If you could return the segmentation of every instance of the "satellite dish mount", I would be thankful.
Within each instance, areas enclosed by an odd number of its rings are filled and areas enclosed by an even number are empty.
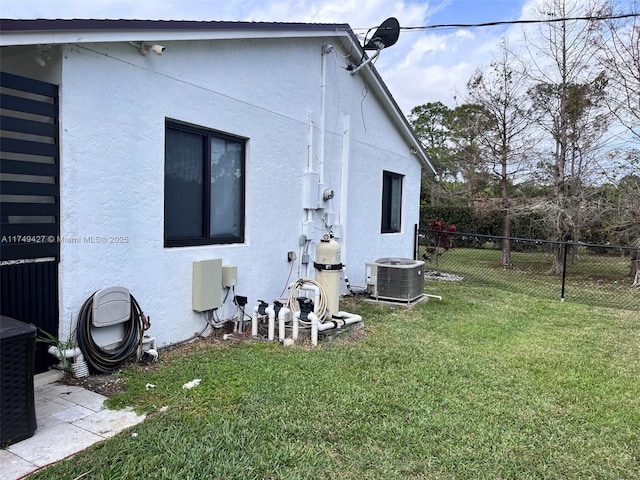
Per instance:
[[[375,50],[376,52],[369,58],[352,70],[351,74],[354,75],[366,65],[372,62],[380,53],[384,48],[388,48],[396,43],[399,37],[400,27],[398,20],[394,17],[390,17],[381,24],[376,30],[370,40],[366,41],[366,36],[365,39],[364,50]]]

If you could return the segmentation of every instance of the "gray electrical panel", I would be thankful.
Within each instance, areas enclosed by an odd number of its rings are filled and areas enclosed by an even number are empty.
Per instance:
[[[192,288],[192,309],[199,312],[216,309],[221,306],[222,292],[222,259],[201,260],[193,263]]]

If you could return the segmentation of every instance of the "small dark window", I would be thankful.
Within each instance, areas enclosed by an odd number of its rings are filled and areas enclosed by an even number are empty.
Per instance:
[[[240,243],[244,241],[245,140],[237,137],[198,127],[167,121],[166,126],[165,149],[164,225],[165,243],[167,247],[213,244]]]
[[[401,231],[402,190],[402,184],[403,176],[395,173],[384,171],[383,176],[382,201],[382,210],[381,233],[392,233]]]

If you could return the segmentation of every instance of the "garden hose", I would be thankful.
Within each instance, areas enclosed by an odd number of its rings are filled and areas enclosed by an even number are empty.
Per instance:
[[[124,325],[124,332],[123,339],[119,346],[112,350],[105,350],[94,342],[91,332],[93,309],[93,302],[94,294],[84,302],[79,314],[76,333],[78,345],[91,369],[100,373],[111,373],[119,368],[142,348],[143,333],[145,328],[144,322],[144,315],[136,299],[130,294],[131,308],[129,319]]]
[[[327,312],[326,293],[322,285],[313,279],[307,278],[300,278],[291,285],[288,297],[287,305],[291,312],[295,314],[300,311],[300,308],[297,299],[300,295],[300,291],[305,283],[313,285],[319,289],[319,301],[317,305],[314,305],[314,312],[321,322],[323,320]],[[300,320],[300,324],[304,326],[310,326],[312,322],[307,322]]]

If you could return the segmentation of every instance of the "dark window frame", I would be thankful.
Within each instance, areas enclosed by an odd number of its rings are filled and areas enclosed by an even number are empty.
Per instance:
[[[163,230],[165,247],[174,247],[233,244],[244,243],[245,239],[246,169],[246,138],[167,118],[165,122],[164,194],[164,219]],[[167,225],[168,203],[172,200],[168,197],[167,186],[167,168],[168,134],[169,130],[187,133],[200,136],[202,140],[202,169],[201,222],[201,236],[169,237],[167,231]],[[211,236],[211,145],[212,139],[220,140],[237,143],[240,147],[241,164],[239,202],[239,235],[227,235]]]
[[[382,196],[381,229],[381,233],[400,233],[402,230],[402,223],[403,183],[404,175],[388,171],[383,171],[382,180]],[[399,195],[399,200],[396,206],[393,201],[394,194]],[[399,189],[399,192],[395,192],[395,188]]]

